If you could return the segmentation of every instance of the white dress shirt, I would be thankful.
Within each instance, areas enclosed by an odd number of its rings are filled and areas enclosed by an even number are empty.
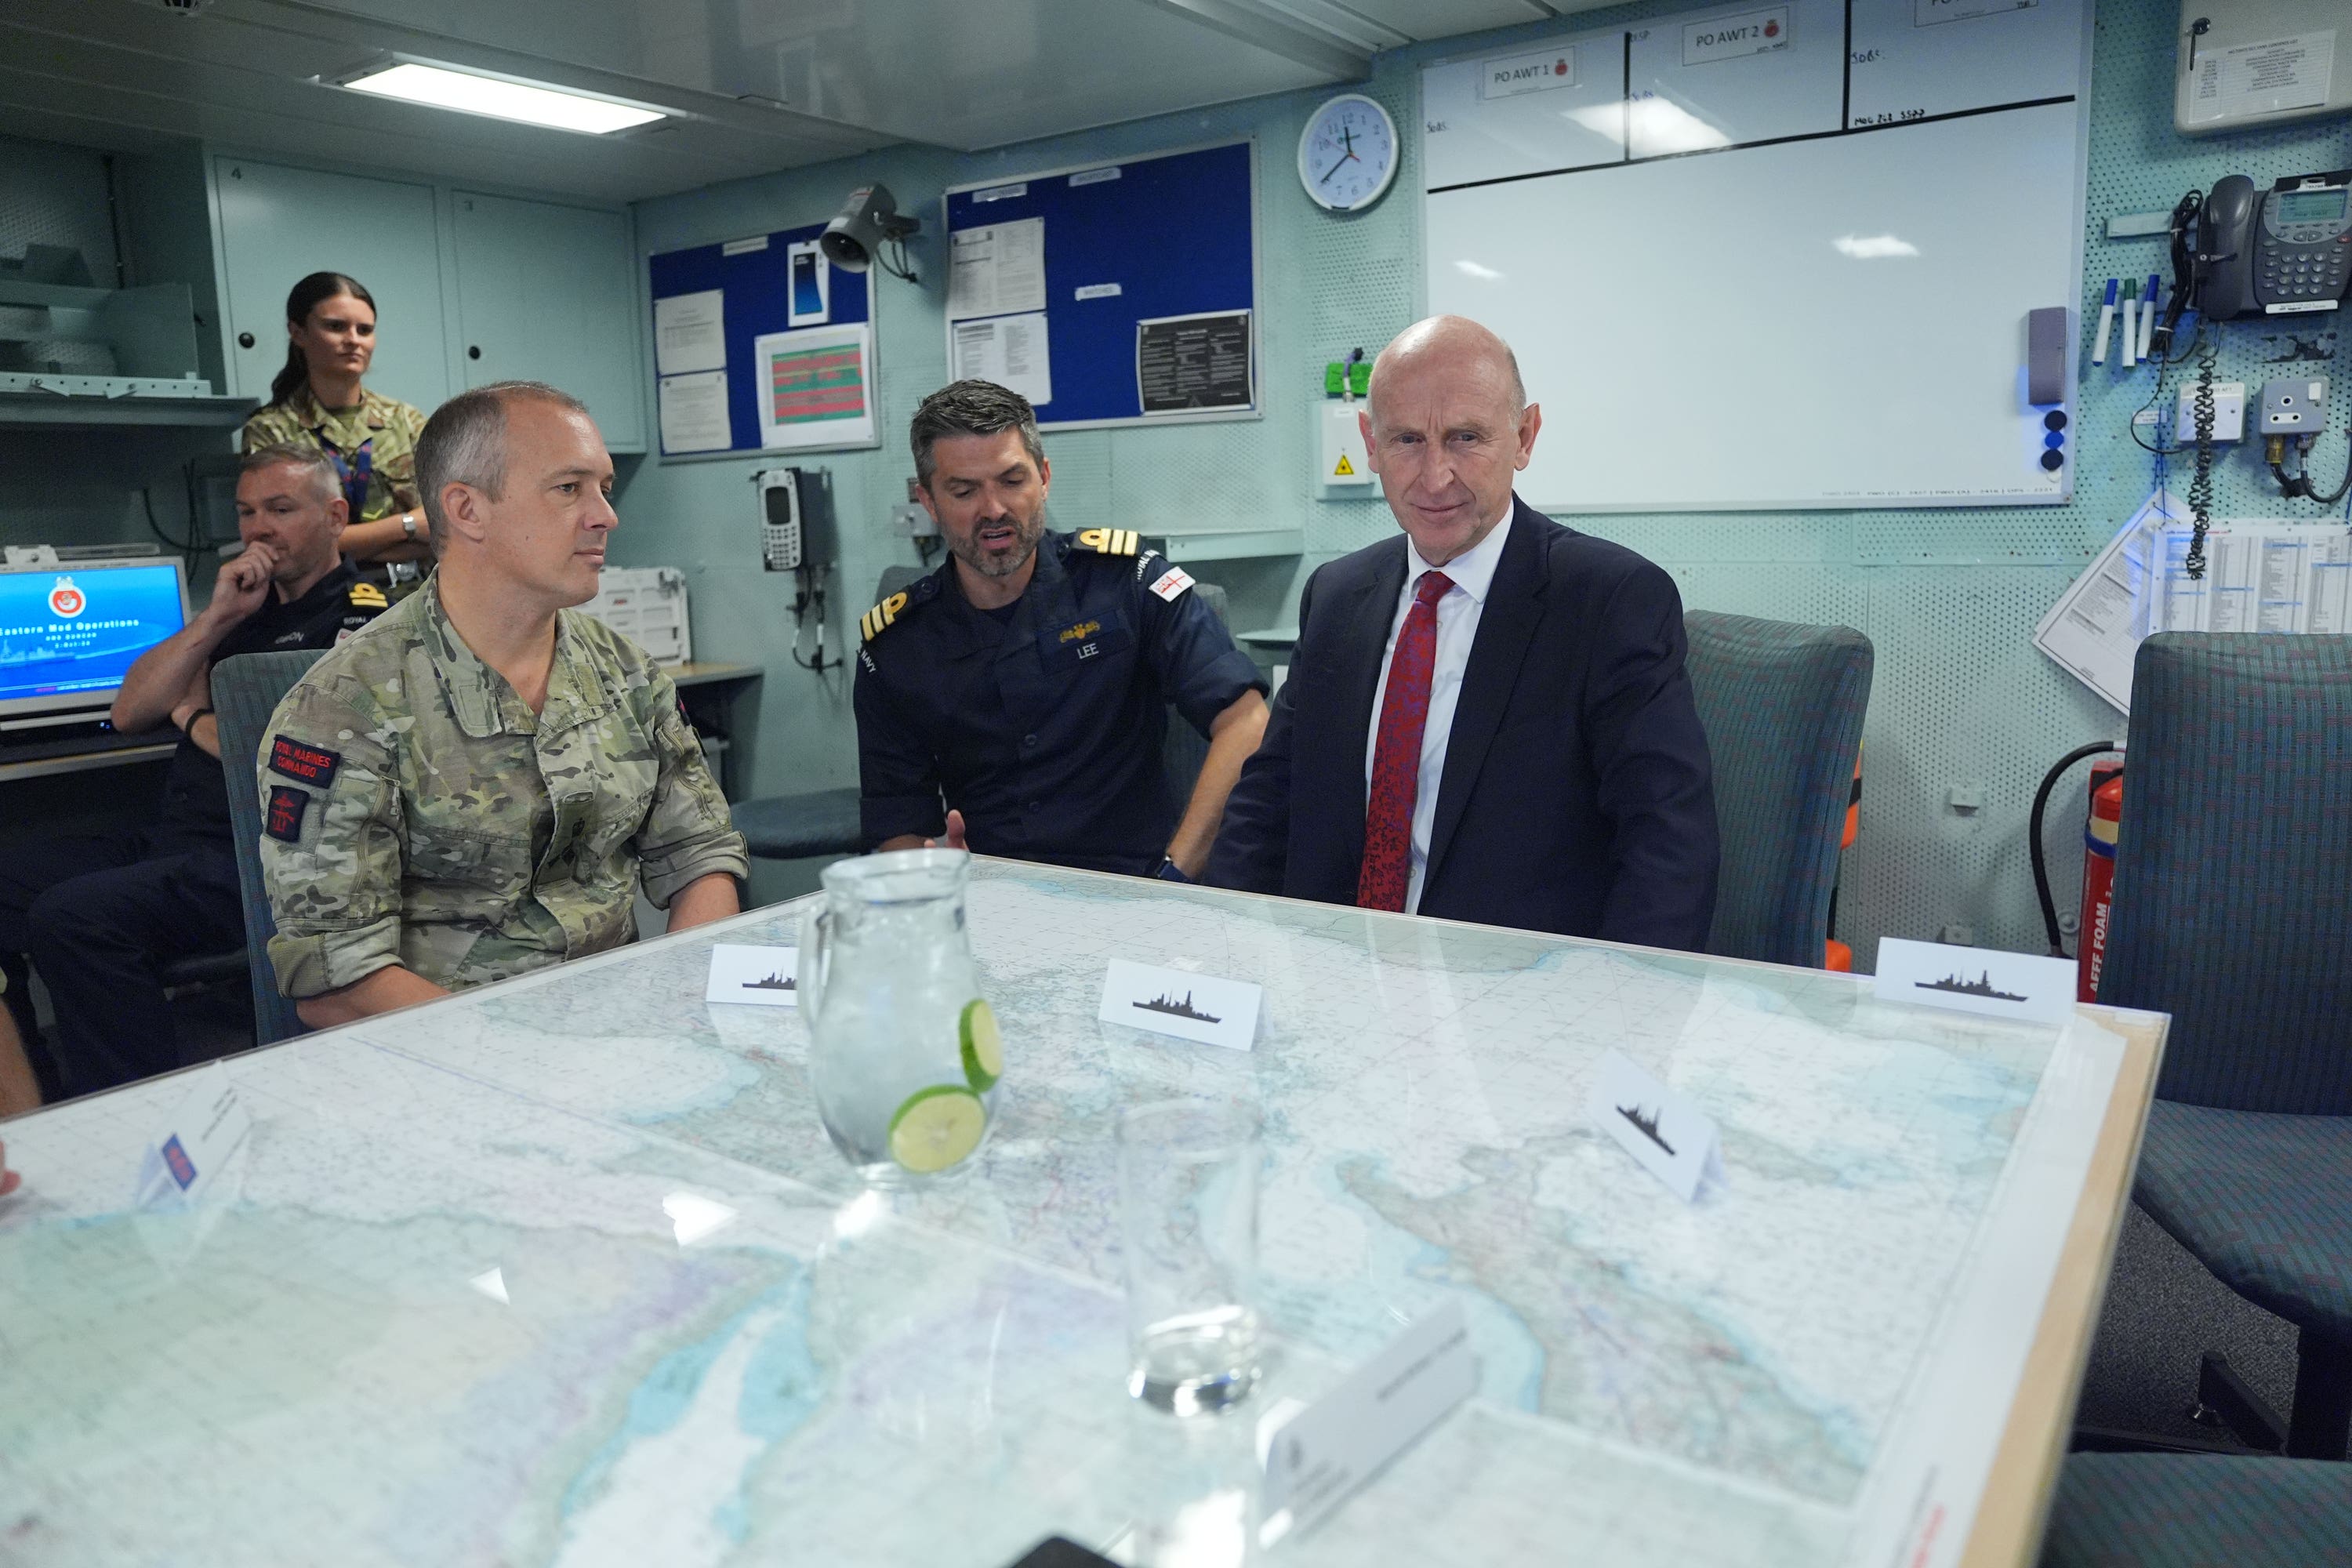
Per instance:
[[[1448,743],[1464,676],[1511,520],[1508,512],[1477,545],[1440,567],[1430,566],[1408,542],[1408,574],[1391,618],[1373,702],[1365,756],[1366,798],[1368,806],[1385,691],[1397,639],[1416,596],[1416,586],[1424,573],[1442,570],[1454,585],[1436,603],[1436,635],[1429,705],[1423,737],[1415,801],[1411,826],[1410,874],[1404,910],[1416,913],[1421,898]]]

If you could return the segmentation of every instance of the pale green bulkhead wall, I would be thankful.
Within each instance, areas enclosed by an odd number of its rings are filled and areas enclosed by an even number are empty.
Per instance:
[[[1570,525],[1623,542],[1673,570],[1688,606],[1859,626],[1877,646],[1860,844],[1846,860],[1838,928],[1867,970],[1881,934],[1932,938],[1948,923],[1970,925],[1979,944],[2038,952],[2044,944],[2028,869],[2024,826],[2032,791],[2048,763],[2079,742],[2123,737],[2124,721],[2032,649],[2029,637],[2041,614],[2151,489],[2150,463],[2125,428],[2151,383],[2113,372],[2083,367],[2074,501],[2056,509],[1570,516]],[[1323,92],[1285,95],[967,156],[909,148],[648,202],[636,208],[640,249],[657,251],[825,220],[853,184],[878,177],[924,222],[918,287],[877,276],[885,447],[793,459],[831,469],[844,545],[828,644],[839,648],[884,565],[917,558],[887,521],[910,468],[903,435],[915,403],[946,379],[938,200],[946,185],[1248,135],[1258,140],[1263,417],[1259,422],[1049,436],[1056,524],[1306,523],[1309,553],[1302,561],[1216,563],[1201,574],[1230,586],[1238,626],[1286,622],[1307,571],[1393,528],[1381,502],[1312,500],[1310,444],[1324,363],[1358,345],[1375,351],[1417,313],[1423,254],[1416,135],[1394,190],[1370,213],[1340,218],[1311,207],[1291,174],[1297,136]],[[770,458],[665,463],[647,458],[627,479],[616,561],[689,567],[698,654],[764,665],[747,773],[760,795],[856,782],[847,673],[815,678],[788,661],[790,577],[759,572],[749,475]],[[2170,129],[2173,0],[2105,0],[2095,37],[2084,302],[2094,313],[2105,278],[2166,270],[2161,240],[2104,241],[2108,215],[2168,209],[2186,189],[2239,171],[2258,180],[2352,164],[2345,121],[2189,142]],[[1381,57],[1367,87],[1405,128],[1416,121],[1418,67],[1426,59],[1691,7],[1653,3]],[[2215,515],[2291,515],[2249,452],[2222,464]],[[2068,788],[2047,836],[2063,909],[2076,897],[2080,792]],[[2240,326],[2221,357],[2221,378],[2262,380],[2253,331]],[[1980,785],[1984,807],[1965,816],[1945,804],[1953,784]],[[2318,453],[2322,476],[2333,479],[2346,448],[2336,436]],[[1726,258],[1726,293],[1751,285]],[[772,897],[785,886],[769,872],[754,890]],[[1921,374],[1935,374],[1924,331]]]

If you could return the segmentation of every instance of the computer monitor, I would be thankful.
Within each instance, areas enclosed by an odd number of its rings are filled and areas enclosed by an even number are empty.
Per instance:
[[[16,729],[39,715],[76,716],[101,711],[110,705],[130,667],[143,652],[184,629],[188,613],[184,570],[175,556],[37,566],[0,566],[0,724]]]

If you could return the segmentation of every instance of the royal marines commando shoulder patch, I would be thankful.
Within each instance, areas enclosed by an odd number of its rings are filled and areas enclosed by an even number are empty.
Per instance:
[[[1139,552],[1140,536],[1134,531],[1109,529],[1088,529],[1076,533],[1073,542],[1073,549],[1106,555],[1132,556]]]

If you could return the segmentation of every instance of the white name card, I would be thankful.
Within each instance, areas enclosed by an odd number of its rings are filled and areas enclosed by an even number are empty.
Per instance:
[[[1587,1110],[1595,1124],[1686,1203],[1694,1201],[1703,1181],[1725,1182],[1717,1125],[1688,1096],[1670,1089],[1623,1054],[1612,1049],[1602,1058],[1588,1097]]]
[[[713,947],[706,998],[709,1003],[797,1007],[797,947],[719,944]]]
[[[191,1087],[143,1152],[133,1206],[143,1209],[160,1205],[192,1205],[199,1202],[227,1167],[250,1133],[250,1114],[240,1101],[227,1070],[217,1062],[191,1077]]]
[[[1266,1546],[1321,1519],[1476,1389],[1479,1366],[1468,1345],[1465,1317],[1457,1300],[1423,1316],[1335,1388],[1276,1427],[1264,1446],[1265,1521],[1261,1528],[1261,1544]]]
[[[1098,1016],[1100,1021],[1244,1051],[1253,1048],[1263,989],[1256,984],[1114,959],[1109,964]]]
[[[2075,1003],[2077,969],[2069,960],[1883,937],[1878,951],[1874,993],[1879,1001],[1899,1005],[1937,1006],[2027,1022],[2062,1025],[2071,1017]]]

